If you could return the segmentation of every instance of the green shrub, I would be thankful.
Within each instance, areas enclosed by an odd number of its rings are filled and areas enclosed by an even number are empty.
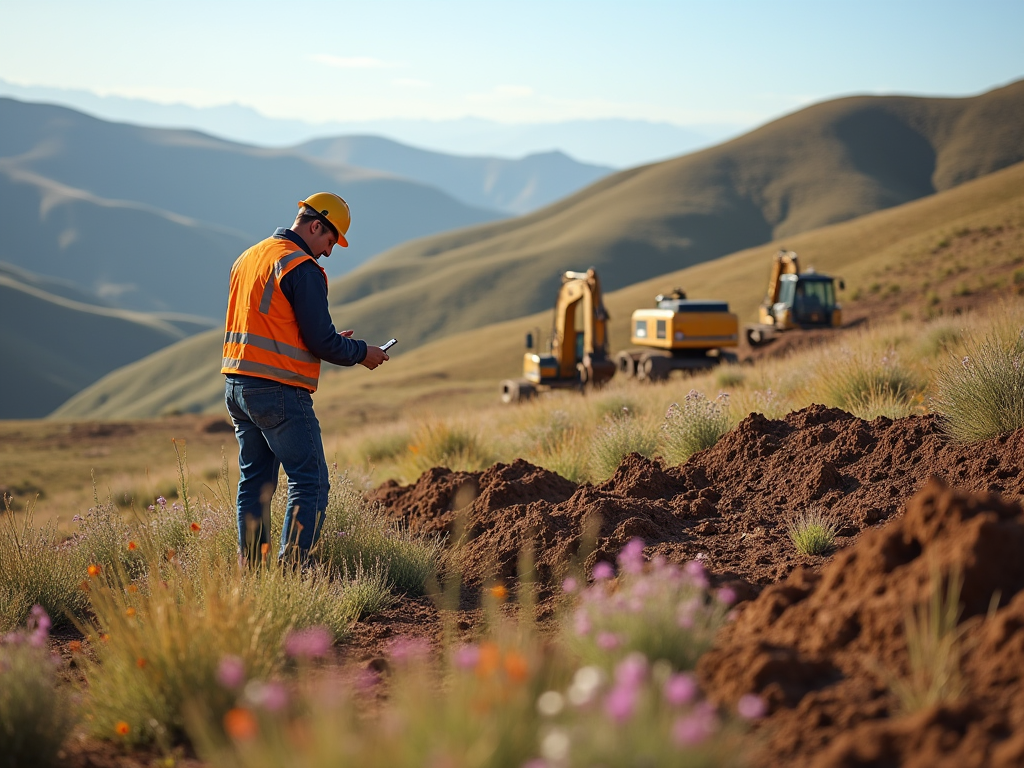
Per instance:
[[[416,432],[409,448],[411,468],[416,476],[433,467],[441,466],[458,471],[474,471],[486,468],[493,463],[493,456],[477,433],[468,428],[448,422],[436,421],[424,423]]]
[[[22,516],[9,511],[0,514],[0,632],[10,630],[25,623],[32,605],[38,604],[45,610],[57,627],[67,626],[73,618],[84,616],[88,606],[88,597],[79,587],[85,575],[86,563],[73,542],[66,541],[53,522],[35,528],[32,510],[31,506]]]
[[[746,374],[739,366],[731,365],[720,366],[716,372],[715,377],[715,384],[720,389],[734,388],[738,387],[744,383],[746,378]]]
[[[945,352],[949,352],[957,346],[961,339],[963,333],[962,324],[954,321],[937,321],[928,324],[920,335],[916,347],[917,354],[926,359],[934,358]]]
[[[958,359],[951,356],[935,373],[936,397],[932,408],[942,415],[944,430],[957,440],[968,442],[986,439],[1024,427],[1024,339],[1021,335],[1007,339],[1008,334],[993,333],[980,339],[967,339],[962,350],[964,356]]]
[[[891,675],[890,688],[899,702],[901,711],[908,715],[941,703],[955,701],[967,690],[961,671],[962,641],[963,633],[958,624],[962,609],[960,602],[961,579],[958,572],[952,573],[946,581],[945,590],[938,570],[933,568],[930,579],[931,593],[929,601],[906,612],[904,626],[908,657],[908,672],[903,676]]]
[[[589,455],[584,434],[579,430],[573,429],[562,434],[560,440],[552,445],[535,460],[537,464],[575,483],[585,482],[589,477]]]
[[[676,403],[672,403],[669,407],[659,433],[659,447],[662,455],[669,464],[678,464],[687,460],[691,455],[714,445],[730,428],[728,395],[722,393],[713,401],[707,399],[704,394],[692,389],[687,395],[681,407]]]
[[[359,454],[366,460],[372,463],[376,463],[393,460],[405,453],[408,449],[411,441],[409,433],[403,430],[396,431],[385,431],[366,438],[359,445]]]
[[[444,551],[442,542],[438,539],[422,539],[413,536],[405,529],[390,521],[379,507],[368,503],[347,475],[332,478],[325,521],[316,554],[320,560],[341,573],[377,573],[397,591],[417,595],[423,593],[427,582],[441,564]]]
[[[835,540],[838,530],[838,524],[832,516],[817,508],[812,508],[797,515],[787,522],[787,532],[791,540],[798,551],[806,555],[825,555],[835,547]]]
[[[842,354],[822,356],[818,366],[818,377],[821,384],[824,404],[847,410],[880,397],[908,402],[921,393],[924,384],[913,371],[901,364],[895,351],[891,350],[880,357],[866,350],[848,351]]]
[[[599,481],[609,478],[615,471],[627,455],[634,452],[647,457],[653,456],[657,446],[657,439],[638,419],[627,413],[617,418],[606,416],[604,422],[596,431],[593,439],[590,458],[591,476]]]
[[[47,633],[50,619],[38,606],[31,611],[28,629],[0,639],[0,768],[18,768],[22,766],[38,766],[44,768],[64,764],[57,756],[75,721],[68,698],[57,686],[57,669],[47,649]]]

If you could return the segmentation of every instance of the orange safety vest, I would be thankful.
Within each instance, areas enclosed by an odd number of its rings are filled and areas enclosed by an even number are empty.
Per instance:
[[[236,261],[231,269],[230,288],[221,372],[225,374],[235,373],[265,378],[315,391],[317,387],[321,361],[309,351],[301,335],[293,307],[281,291],[280,280],[302,262],[314,259],[287,239],[271,237],[248,249]],[[317,263],[326,283],[327,273]]]

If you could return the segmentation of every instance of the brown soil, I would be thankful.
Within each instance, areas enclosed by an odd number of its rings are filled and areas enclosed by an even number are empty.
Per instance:
[[[750,691],[760,693],[774,710],[763,726],[765,741],[757,765],[859,766],[876,765],[929,766],[1018,766],[1024,763],[1024,689],[1022,685],[1024,653],[1024,520],[1021,508],[989,493],[972,495],[952,490],[934,478],[910,503],[903,518],[868,533],[819,572],[800,569],[783,582],[769,587],[719,636],[715,648],[703,658],[698,671],[714,697],[729,702]],[[910,607],[927,602],[936,582],[933,573],[961,575],[964,693],[951,702],[902,715],[888,684],[895,677],[909,674],[903,619]],[[993,616],[985,617],[995,594],[999,607]]]
[[[581,546],[589,520],[600,520],[595,549],[588,560],[611,559],[634,535],[645,539],[647,555],[661,554],[678,561],[701,557],[719,581],[730,582],[746,602],[699,669],[712,698],[729,706],[748,691],[764,695],[772,709],[756,735],[758,765],[935,765],[1024,765],[1024,721],[1024,631],[1024,519],[1014,501],[1024,493],[1024,430],[969,446],[949,441],[935,416],[866,422],[839,410],[814,405],[774,422],[753,414],[712,448],[675,468],[631,454],[606,483],[576,485],[521,460],[472,474],[435,468],[406,488],[388,482],[371,495],[417,532],[456,534],[463,525],[465,577],[473,584],[493,576],[513,579],[520,550],[533,548],[542,581],[554,582]],[[902,717],[886,682],[908,670],[903,625],[904,611],[928,597],[932,568],[963,575],[966,694],[953,703]],[[840,528],[836,555],[812,558],[797,553],[786,535],[786,523],[795,512],[817,506],[834,516]],[[994,592],[1001,596],[997,615],[982,621]],[[963,489],[953,492],[938,477]]]
[[[466,533],[464,575],[472,583],[494,576],[514,578],[520,551],[533,548],[541,580],[556,580],[581,546],[589,520],[600,520],[595,552],[589,558],[611,560],[628,540],[638,535],[646,541],[648,555],[663,554],[676,562],[701,557],[713,572],[745,580],[756,588],[779,581],[800,565],[819,566],[830,558],[804,556],[794,550],[785,529],[794,513],[817,506],[835,517],[839,525],[839,547],[848,546],[863,530],[895,516],[906,502],[934,474],[961,488],[1019,497],[1024,491],[1024,432],[966,446],[953,443],[941,433],[935,415],[866,422],[837,409],[815,405],[775,422],[753,413],[712,448],[676,468],[634,454],[626,458],[611,479],[598,485],[577,485],[521,460],[473,473],[434,468],[409,487],[387,482],[370,495],[415,532],[455,534],[461,523]]]

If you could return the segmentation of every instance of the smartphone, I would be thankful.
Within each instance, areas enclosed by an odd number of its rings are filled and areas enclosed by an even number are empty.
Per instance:
[[[386,351],[395,344],[397,343],[397,339],[393,338],[381,346],[382,351]]]

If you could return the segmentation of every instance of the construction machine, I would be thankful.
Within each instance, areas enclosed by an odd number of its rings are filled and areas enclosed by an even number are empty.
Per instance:
[[[669,294],[655,296],[656,307],[634,310],[631,319],[631,343],[637,347],[619,352],[615,357],[615,364],[619,373],[627,377],[635,377],[642,381],[655,381],[665,379],[674,370],[698,370],[710,368],[727,359],[736,359],[726,348],[738,346],[738,317],[728,309],[728,302],[713,300],[689,300],[682,289],[678,288]]]
[[[603,303],[599,280],[595,271],[592,267],[584,273],[571,271],[564,272],[555,305],[552,333],[545,353],[539,353],[539,334],[527,334],[522,378],[501,381],[501,396],[504,403],[513,403],[529,399],[538,392],[553,388],[574,388],[583,390],[603,384],[615,374],[615,365],[608,357],[608,314]],[[582,328],[577,327],[577,316],[582,320]]]
[[[769,279],[767,294],[759,309],[759,322],[745,326],[745,335],[751,347],[767,344],[781,333],[795,329],[840,327],[842,323],[841,307],[836,300],[836,286],[841,290],[845,288],[844,280],[817,273],[811,268],[801,273],[797,253],[782,249],[775,254]]]

